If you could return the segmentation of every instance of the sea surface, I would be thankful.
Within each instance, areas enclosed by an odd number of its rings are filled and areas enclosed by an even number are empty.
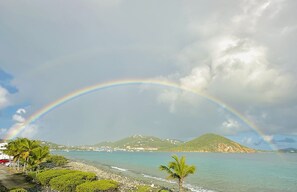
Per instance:
[[[195,165],[197,169],[196,173],[186,178],[186,187],[193,191],[206,192],[214,191],[219,192],[297,192],[297,154],[258,153],[250,154],[216,153],[177,153],[179,156],[184,155],[188,164]],[[72,151],[68,152],[60,151],[54,151],[53,153],[62,155],[68,158],[76,160],[82,160],[93,165],[106,167],[119,173],[125,175],[140,179],[146,180],[158,184],[163,184],[166,186],[175,186],[176,184],[166,180],[166,175],[157,168],[162,164],[166,165],[171,159],[173,153],[157,152],[106,152],[84,151]]]

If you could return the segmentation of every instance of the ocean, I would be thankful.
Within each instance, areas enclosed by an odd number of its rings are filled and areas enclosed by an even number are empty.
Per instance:
[[[188,177],[185,181],[185,186],[193,191],[202,192],[282,192],[297,192],[297,154],[258,153],[243,154],[223,153],[175,153],[186,157],[187,164],[195,165],[197,170],[195,174]],[[158,167],[162,164],[166,165],[171,159],[173,153],[157,152],[106,152],[84,151],[72,151],[68,152],[60,151],[53,151],[53,153],[62,155],[70,159],[81,160],[96,166],[108,168],[118,173],[132,177],[149,181],[158,184],[163,184],[166,186],[175,186],[174,182],[166,180],[166,173],[159,171]]]

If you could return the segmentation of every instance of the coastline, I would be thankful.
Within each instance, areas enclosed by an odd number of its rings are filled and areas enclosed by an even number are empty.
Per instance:
[[[120,185],[119,191],[124,192],[136,190],[137,186],[144,185],[149,186],[156,189],[159,188],[164,188],[169,189],[173,191],[176,191],[176,187],[172,186],[171,187],[169,182],[168,185],[165,185],[161,184],[156,180],[154,180],[147,178],[147,180],[144,178],[137,178],[123,174],[121,168],[119,168],[114,170],[111,168],[107,166],[101,165],[96,165],[91,162],[82,161],[78,160],[69,160],[69,162],[64,166],[68,169],[79,170],[83,171],[92,172],[96,174],[99,180],[100,179],[110,179],[118,182]]]

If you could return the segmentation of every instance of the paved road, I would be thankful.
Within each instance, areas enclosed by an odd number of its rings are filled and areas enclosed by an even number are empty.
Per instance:
[[[33,185],[26,181],[24,176],[20,174],[18,174],[13,171],[7,167],[3,165],[0,165],[0,186],[1,184],[3,185],[7,188],[9,189],[14,188],[20,187],[21,188],[25,188],[30,187]]]

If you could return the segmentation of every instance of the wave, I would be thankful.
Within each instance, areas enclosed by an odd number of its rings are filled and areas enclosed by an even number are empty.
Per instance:
[[[215,192],[215,191],[207,189],[205,189],[201,187],[189,184],[184,184],[183,186],[188,189],[194,192]]]
[[[115,166],[111,166],[111,168],[121,171],[123,171],[124,172],[128,170],[129,169],[120,168]]]
[[[161,181],[169,183],[177,183],[174,181],[172,181],[161,178],[148,175],[144,174],[141,174],[144,176],[142,177],[149,178]]]
[[[194,192],[216,192],[212,190],[205,189],[201,187],[189,184],[184,184],[183,186],[188,189]],[[177,182],[169,180],[168,180],[161,178],[149,175],[143,174],[142,173],[143,177],[148,178],[154,179],[160,181],[169,183],[174,184]]]

